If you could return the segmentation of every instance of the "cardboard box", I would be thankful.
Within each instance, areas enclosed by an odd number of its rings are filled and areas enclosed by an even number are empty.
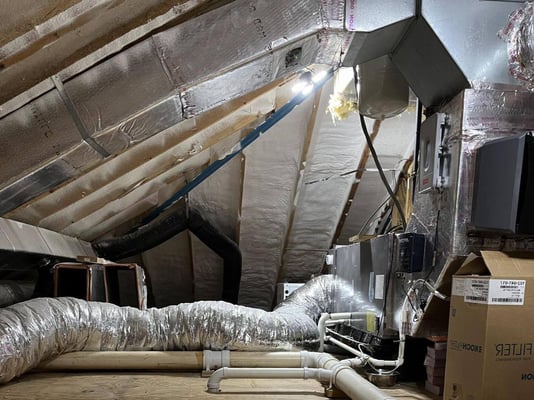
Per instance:
[[[472,255],[468,257],[453,279],[448,338],[444,395],[444,400],[501,400],[505,399],[530,400],[534,398],[534,254],[512,254],[484,251],[481,257]]]

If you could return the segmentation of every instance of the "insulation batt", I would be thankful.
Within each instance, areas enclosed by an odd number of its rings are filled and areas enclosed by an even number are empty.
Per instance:
[[[337,298],[344,293],[350,297],[350,290],[335,282],[331,275],[323,275],[313,279],[295,292],[272,312],[235,305],[220,301],[205,301],[144,310],[105,303],[91,302],[73,298],[42,298],[29,300],[0,310],[0,382],[5,383],[47,360],[64,353],[76,351],[113,351],[182,350],[221,349],[256,351],[277,349],[286,351],[294,346],[310,347],[318,341],[318,334],[316,321],[322,312],[330,311],[334,290]]]

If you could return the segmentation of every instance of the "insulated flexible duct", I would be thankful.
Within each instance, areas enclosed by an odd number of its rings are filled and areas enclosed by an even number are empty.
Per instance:
[[[94,251],[101,257],[115,261],[141,253],[155,247],[188,228],[193,233],[212,250],[224,260],[224,268],[222,300],[235,304],[238,300],[242,263],[241,252],[237,244],[221,232],[208,221],[196,210],[182,208],[163,219],[155,220],[124,236],[101,241],[93,244]]]
[[[273,312],[233,305],[225,302],[205,301],[166,307],[161,309],[142,310],[105,303],[90,302],[72,298],[48,298],[34,299],[0,310],[0,382],[6,382],[36,366],[41,362],[65,353],[76,351],[121,351],[222,349],[258,351],[272,349],[287,350],[297,346],[308,347],[316,345],[318,340],[317,320],[322,312],[330,311],[335,286],[336,296],[343,292],[348,300],[352,297],[350,288],[340,287],[331,275],[324,275],[313,279],[282,303]]]

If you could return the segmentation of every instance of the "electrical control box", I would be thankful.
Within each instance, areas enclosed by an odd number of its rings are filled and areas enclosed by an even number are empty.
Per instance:
[[[442,145],[442,139],[447,128],[446,117],[445,113],[436,113],[425,120],[421,126],[419,146],[420,146],[420,155],[419,172],[420,176],[419,183],[419,193],[423,193],[434,189],[438,189],[446,185],[449,174],[449,158],[445,149]]]
[[[400,233],[396,235],[396,257],[397,265],[396,272],[409,273],[421,272],[424,268],[425,254],[425,248],[426,244],[425,235],[416,233]]]

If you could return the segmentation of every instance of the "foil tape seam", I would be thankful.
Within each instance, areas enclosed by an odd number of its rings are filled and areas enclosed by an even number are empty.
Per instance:
[[[65,90],[63,84],[57,75],[56,75],[51,78],[62,100],[75,124],[83,140],[102,156],[104,158],[108,157],[110,154],[91,137],[76,110],[74,105]]]

